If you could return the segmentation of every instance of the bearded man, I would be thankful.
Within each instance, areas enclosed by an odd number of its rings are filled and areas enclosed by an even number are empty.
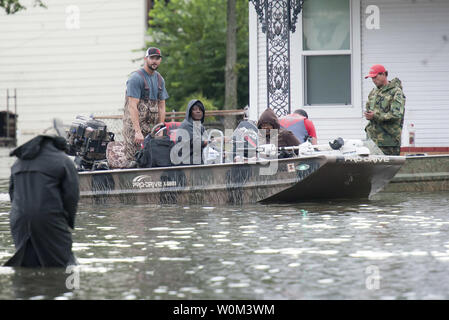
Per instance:
[[[156,71],[162,61],[162,57],[161,50],[151,46],[146,52],[144,60],[144,67],[138,70],[131,75],[127,82],[127,87],[123,121],[124,153],[126,159],[126,163],[125,167],[136,167],[135,156],[136,152],[140,149],[144,141],[145,136],[149,134],[154,126],[165,121],[165,100],[169,97],[165,87],[165,82],[160,73]]]

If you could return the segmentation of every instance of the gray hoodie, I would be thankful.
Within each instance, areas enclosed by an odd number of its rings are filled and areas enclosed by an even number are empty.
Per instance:
[[[183,138],[182,136],[177,134],[178,138],[177,140],[177,144],[182,144],[183,148],[189,146],[190,152],[189,154],[185,154],[177,153],[181,158],[181,164],[185,165],[190,164],[202,164],[203,162],[202,156],[203,152],[203,148],[207,145],[203,138],[203,136],[205,129],[203,125],[205,114],[205,108],[202,102],[198,99],[194,99],[189,102],[186,110],[186,114],[185,119],[181,124],[178,130],[182,129],[188,133],[189,137],[188,139]],[[203,116],[201,121],[193,121],[191,114],[191,111],[194,105],[198,105],[203,111]],[[198,154],[194,158],[194,152],[198,152]]]

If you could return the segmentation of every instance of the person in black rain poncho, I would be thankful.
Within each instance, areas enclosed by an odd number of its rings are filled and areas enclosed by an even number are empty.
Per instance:
[[[175,148],[175,155],[177,155],[178,161],[171,161],[175,164],[185,165],[196,164],[203,164],[203,149],[207,146],[208,142],[203,137],[205,130],[203,125],[205,114],[205,108],[201,100],[193,99],[188,104],[185,118],[176,132],[177,138]]]
[[[75,216],[79,198],[79,189],[78,174],[73,163],[63,151],[66,147],[66,140],[61,137],[40,135],[13,150],[10,155],[18,158],[11,168],[11,173],[9,191],[11,202],[10,223],[12,235],[16,249],[15,255],[6,262],[4,266],[31,267],[64,267],[76,263],[72,250],[72,236],[69,228],[74,229]]]

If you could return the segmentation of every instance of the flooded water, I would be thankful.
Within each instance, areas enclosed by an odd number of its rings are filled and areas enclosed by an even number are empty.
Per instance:
[[[0,299],[289,299],[449,299],[449,208],[448,192],[438,193],[380,194],[368,201],[305,203],[293,205],[256,205],[237,207],[161,206],[148,206],[80,207],[73,236],[73,249],[80,265],[75,270],[45,269],[16,269],[0,266]],[[0,264],[4,263],[14,252],[9,226],[8,168],[13,163],[2,149],[0,185]]]

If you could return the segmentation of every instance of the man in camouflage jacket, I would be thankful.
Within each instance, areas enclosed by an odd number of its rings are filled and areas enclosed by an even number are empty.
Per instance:
[[[370,72],[365,78],[370,77],[376,86],[369,94],[364,115],[369,122],[365,129],[368,138],[374,141],[384,154],[389,155],[400,155],[401,136],[404,118],[405,96],[403,93],[401,82],[398,78],[388,81],[388,71],[381,65],[375,65],[371,67]]]

